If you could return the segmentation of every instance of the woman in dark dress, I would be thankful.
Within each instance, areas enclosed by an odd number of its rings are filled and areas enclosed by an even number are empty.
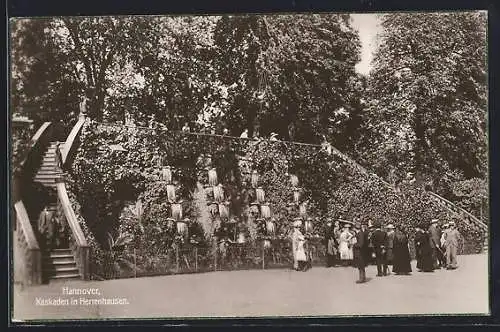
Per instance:
[[[417,260],[417,270],[425,272],[433,272],[434,268],[432,252],[432,248],[430,244],[430,238],[429,233],[423,230],[427,228],[423,225],[418,226],[420,227],[416,227],[415,244]]]
[[[409,274],[412,272],[411,263],[411,259],[408,244],[408,239],[405,233],[399,229],[396,229],[394,237],[393,248],[393,272],[399,275],[404,274]]]

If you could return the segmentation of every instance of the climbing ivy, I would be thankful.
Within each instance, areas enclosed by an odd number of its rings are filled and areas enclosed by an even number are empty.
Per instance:
[[[175,232],[168,229],[166,219],[170,214],[165,183],[158,180],[162,164],[172,166],[174,180],[177,184],[176,194],[183,200],[184,216],[194,220],[198,220],[200,205],[195,205],[193,198],[198,183],[207,183],[207,170],[200,166],[199,157],[209,155],[231,202],[242,205],[243,209],[231,209],[240,214],[237,219],[244,220],[247,212],[244,207],[250,203],[245,195],[249,192],[249,175],[241,168],[240,157],[248,161],[251,170],[257,170],[260,175],[259,185],[264,189],[266,198],[277,221],[280,235],[288,233],[292,218],[298,214],[298,207],[289,207],[294,198],[289,174],[298,175],[302,201],[306,201],[308,214],[315,219],[316,230],[320,232],[327,217],[350,219],[357,217],[383,223],[393,223],[411,231],[418,223],[427,222],[436,217],[443,221],[450,221],[453,217],[429,198],[422,189],[415,185],[402,186],[400,193],[388,188],[378,178],[361,172],[338,155],[315,146],[295,144],[280,141],[235,139],[226,137],[167,131],[159,124],[154,124],[149,129],[118,126],[108,127],[89,121],[83,128],[81,145],[72,168],[72,178],[78,185],[75,194],[82,207],[82,213],[99,241],[105,243],[105,233],[118,234],[119,227],[123,222],[122,212],[126,201],[135,201],[139,199],[143,202],[142,222],[144,226],[143,241],[151,247],[152,252],[159,248],[168,248],[175,240]],[[459,227],[468,242],[477,246],[482,245],[483,233],[459,223]],[[112,145],[121,145],[125,151],[112,151]]]

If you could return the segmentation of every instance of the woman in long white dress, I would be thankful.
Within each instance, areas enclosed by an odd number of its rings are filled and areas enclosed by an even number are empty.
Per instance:
[[[293,251],[294,265],[294,269],[298,271],[306,271],[306,258],[304,246],[305,240],[304,236],[300,230],[300,221],[295,221],[293,225],[294,226],[294,230],[292,234],[292,243]]]
[[[343,267],[349,265],[351,261],[352,263],[353,257],[352,241],[353,235],[349,230],[350,225],[349,224],[345,224],[343,229],[340,235],[339,243],[339,247],[340,257]]]

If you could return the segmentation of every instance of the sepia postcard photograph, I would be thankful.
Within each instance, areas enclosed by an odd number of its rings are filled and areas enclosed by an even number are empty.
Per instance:
[[[9,20],[10,212],[11,322],[49,322],[73,320],[181,319],[449,315],[489,315],[489,293],[488,55],[487,11],[444,11],[430,12],[232,14],[216,15],[14,17]]]

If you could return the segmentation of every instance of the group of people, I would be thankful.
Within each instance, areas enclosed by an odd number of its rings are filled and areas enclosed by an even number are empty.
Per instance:
[[[400,275],[409,275],[412,271],[409,241],[406,230],[389,224],[383,228],[380,223],[338,220],[334,223],[328,218],[325,234],[326,256],[326,267],[340,266],[355,266],[359,271],[359,278],[356,283],[363,283],[367,281],[365,268],[371,263],[375,263],[377,267],[377,277],[387,276],[393,273]],[[415,254],[417,261],[417,270],[423,272],[431,272],[438,268],[457,269],[457,253],[459,245],[460,235],[453,222],[442,225],[443,231],[437,225],[439,220],[433,219],[429,226],[422,224],[415,228]],[[310,266],[310,260],[305,249],[306,239],[301,230],[301,219],[296,219],[293,224],[294,230],[292,237],[294,268],[301,271],[306,271]],[[392,271],[388,270],[392,266]]]
[[[49,210],[46,206],[39,215],[37,229],[38,233],[38,237],[40,244],[43,249],[61,248],[65,248],[69,246],[68,239],[68,230],[66,221],[60,219],[63,218],[57,218],[55,211]]]
[[[416,226],[415,241],[417,264],[417,268],[425,272],[430,272],[440,268],[445,268],[451,270],[458,268],[457,255],[461,236],[456,227],[454,222],[447,223],[442,225],[442,229],[438,228],[438,219],[433,219],[429,227],[423,224]]]

